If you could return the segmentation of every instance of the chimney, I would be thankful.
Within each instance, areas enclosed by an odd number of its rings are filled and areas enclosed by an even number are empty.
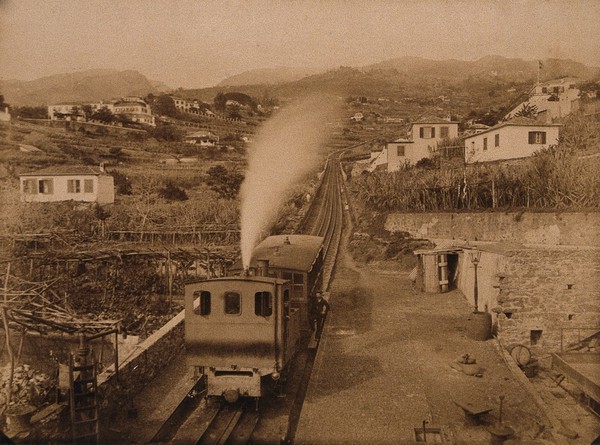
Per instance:
[[[264,277],[268,276],[269,262],[268,260],[257,260],[257,268],[256,275]]]

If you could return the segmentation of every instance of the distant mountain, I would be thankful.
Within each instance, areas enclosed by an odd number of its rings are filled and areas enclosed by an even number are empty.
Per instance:
[[[538,61],[504,57],[495,55],[490,55],[474,61],[462,61],[453,59],[445,60],[431,60],[418,57],[404,57],[392,59],[361,68],[366,71],[382,69],[394,69],[401,73],[412,75],[450,79],[462,79],[474,76],[485,76],[500,77],[505,80],[520,81],[537,78]],[[548,80],[567,76],[578,77],[585,79],[593,78],[599,74],[599,68],[588,67],[581,63],[568,59],[548,59],[542,61],[542,67],[540,71],[541,80]]]
[[[261,84],[268,85],[274,85],[288,82],[292,82],[311,75],[319,73],[321,70],[309,68],[289,67],[277,67],[275,68],[269,68],[250,70],[227,78],[220,82],[217,86],[222,87],[248,85],[257,85]]]
[[[21,106],[45,105],[66,102],[84,102],[105,100],[130,95],[139,95],[144,96],[150,93],[157,94],[169,89],[164,83],[150,80],[140,73],[133,70],[121,71],[109,69],[96,69],[78,72],[52,75],[31,81],[12,80],[8,81],[0,81],[0,93],[4,95],[6,102],[12,105]]]

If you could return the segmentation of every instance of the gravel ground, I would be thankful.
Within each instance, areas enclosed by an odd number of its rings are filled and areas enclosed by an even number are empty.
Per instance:
[[[500,396],[504,396],[503,409],[503,423],[513,428],[518,443],[533,443],[588,444],[600,433],[598,420],[582,408],[564,389],[553,387],[548,373],[534,379],[535,386],[518,370],[496,340],[476,341],[466,336],[470,308],[459,290],[441,294],[414,293],[407,272],[400,269],[396,263],[356,264],[342,247],[330,294],[332,306],[300,420],[296,441],[301,444],[414,443],[414,429],[427,419],[429,427],[439,427],[445,443],[466,444],[490,444],[489,428],[498,423]],[[478,425],[465,421],[464,413],[453,401],[459,399],[483,404],[492,409]],[[465,353],[476,359],[481,376],[466,375],[456,362]],[[578,433],[578,438],[566,438],[572,432]]]

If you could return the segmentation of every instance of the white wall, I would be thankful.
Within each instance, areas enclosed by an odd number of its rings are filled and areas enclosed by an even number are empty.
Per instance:
[[[101,204],[114,203],[114,181],[112,176],[106,175],[97,176],[93,175],[74,175],[72,176],[26,176],[20,178],[21,197],[21,201],[26,202],[51,202],[71,200],[85,202],[97,202]],[[37,187],[38,180],[47,179],[52,180],[52,193],[24,193],[26,179],[36,181],[35,186]],[[68,180],[80,180],[81,188],[79,193],[72,193],[68,192]],[[93,180],[93,192],[85,193],[84,179]]]
[[[509,125],[490,131],[478,134],[465,139],[465,163],[486,162],[500,160],[521,158],[528,157],[539,150],[558,143],[559,131],[559,126],[519,126]],[[546,144],[529,144],[528,134],[532,131],[537,131],[546,132]],[[495,137],[498,133],[500,136],[499,146],[495,146]],[[484,142],[484,138],[487,138],[487,150],[483,150]]]

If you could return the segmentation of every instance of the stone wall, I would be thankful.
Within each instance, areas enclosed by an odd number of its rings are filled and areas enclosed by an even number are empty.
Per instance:
[[[184,311],[182,311],[159,330],[137,345],[129,357],[119,364],[118,381],[112,365],[98,376],[98,388],[101,402],[102,418],[112,420],[118,412],[131,406],[135,396],[148,383],[184,349]]]
[[[561,351],[561,346],[566,349],[580,338],[582,339],[600,330],[600,248],[523,248],[511,250],[506,254],[505,271],[500,274],[499,281],[498,306],[502,311],[498,317],[498,329],[504,344],[519,343],[531,347],[536,353]]]
[[[600,212],[585,213],[499,212],[470,213],[395,213],[388,216],[385,226],[386,230],[393,232],[404,231],[417,238],[462,240],[497,241],[505,241],[529,244],[590,246],[591,245],[600,246]]]
[[[462,246],[464,250],[460,253],[456,285],[465,294],[465,298],[473,305],[474,268],[468,254],[475,248],[482,253],[478,267],[479,309],[493,312],[493,319],[498,335],[505,345],[520,344],[531,347],[534,354],[538,356],[567,349],[582,339],[600,331],[600,213],[495,213],[463,214],[439,213],[390,215],[385,226],[390,231],[405,231],[414,236],[432,239],[439,243]]]

